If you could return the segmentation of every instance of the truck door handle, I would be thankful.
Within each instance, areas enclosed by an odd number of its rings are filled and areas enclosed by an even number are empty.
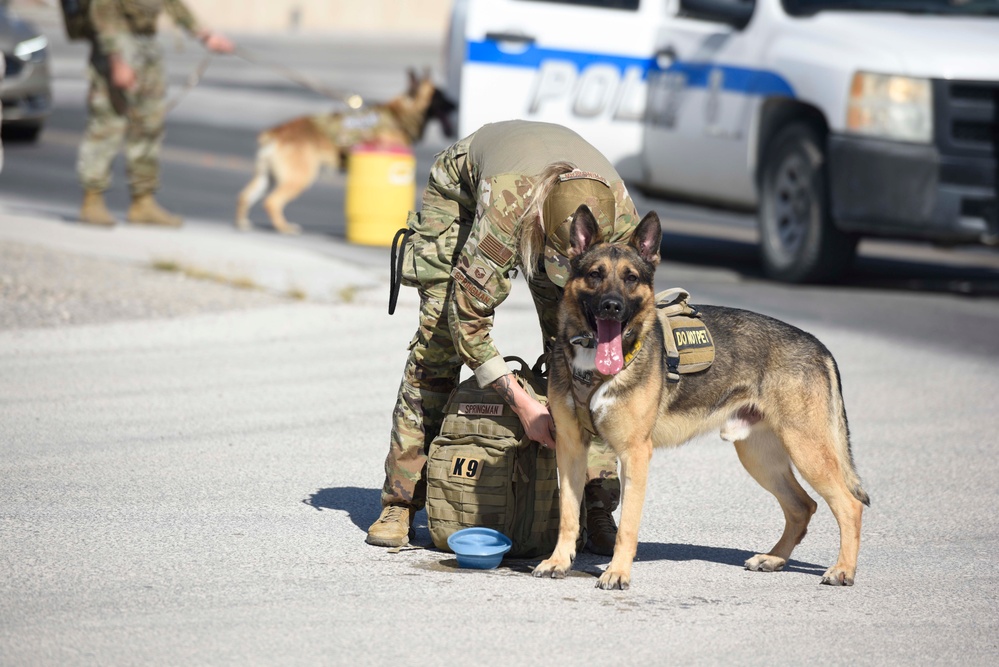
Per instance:
[[[527,35],[515,33],[507,33],[487,32],[485,36],[487,41],[514,43],[529,45],[533,44],[536,40],[534,37]]]
[[[678,58],[676,51],[672,46],[668,46],[656,52],[655,57],[657,67],[661,70],[667,70]]]

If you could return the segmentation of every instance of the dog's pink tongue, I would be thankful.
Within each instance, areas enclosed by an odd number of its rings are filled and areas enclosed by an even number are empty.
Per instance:
[[[624,365],[622,345],[622,330],[621,323],[613,320],[597,319],[597,343],[595,364],[598,371],[605,375],[614,375],[621,371]]]

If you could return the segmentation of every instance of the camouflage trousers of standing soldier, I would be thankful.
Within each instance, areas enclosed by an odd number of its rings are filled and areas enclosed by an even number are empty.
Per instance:
[[[409,277],[417,283],[421,301],[418,330],[411,343],[393,415],[390,448],[385,464],[386,477],[381,496],[383,505],[400,503],[422,509],[426,498],[425,464],[430,443],[439,433],[448,399],[458,380],[463,361],[455,349],[448,319],[448,299],[453,288],[450,273],[469,231],[476,202],[472,184],[468,182],[465,162],[469,139],[458,142],[438,156],[431,170],[430,182],[424,193],[419,215],[411,214],[410,228],[416,227],[422,232],[414,235],[417,275]],[[617,507],[620,495],[616,456],[606,444],[596,438],[590,445],[585,502],[587,507],[604,507],[611,512]],[[539,317],[543,342],[552,340],[555,333],[555,314],[561,293],[551,282],[538,277],[529,284]]]
[[[154,36],[133,36],[126,43],[122,56],[135,70],[137,82],[135,89],[124,91],[111,85],[109,59],[97,46],[92,47],[89,69],[88,118],[83,141],[79,150],[77,168],[79,179],[84,190],[102,192],[110,187],[112,162],[125,142],[126,171],[133,197],[155,192],[159,185],[159,156],[164,133],[166,79],[161,50]]]

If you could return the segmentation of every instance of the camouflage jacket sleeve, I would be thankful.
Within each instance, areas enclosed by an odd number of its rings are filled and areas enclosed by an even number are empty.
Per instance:
[[[200,29],[194,16],[182,0],[164,0],[164,9],[174,22],[183,29],[192,34],[196,33]]]
[[[513,175],[501,175],[479,183],[476,216],[468,238],[452,272],[454,291],[449,306],[449,321],[455,347],[462,359],[474,372],[479,385],[484,387],[510,371],[491,338],[494,310],[509,294],[511,286],[510,273],[518,263],[516,230],[524,199],[532,184],[527,178]]]

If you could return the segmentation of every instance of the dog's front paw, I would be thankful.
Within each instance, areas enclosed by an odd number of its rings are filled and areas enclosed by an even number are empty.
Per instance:
[[[847,568],[838,566],[833,566],[826,571],[822,577],[821,584],[836,586],[852,586],[854,582],[855,571],[851,568]]]
[[[561,561],[551,558],[538,564],[532,572],[533,576],[537,578],[543,578],[564,579],[571,566],[571,561]]]
[[[300,235],[302,230],[301,226],[293,223],[288,223],[287,225],[278,229],[279,233],[286,235]]]
[[[765,572],[773,572],[781,570],[786,563],[785,559],[769,554],[758,554],[746,561],[744,565],[746,570]]]
[[[595,587],[605,590],[628,590],[630,586],[630,574],[626,572],[622,572],[609,568],[601,575]]]

